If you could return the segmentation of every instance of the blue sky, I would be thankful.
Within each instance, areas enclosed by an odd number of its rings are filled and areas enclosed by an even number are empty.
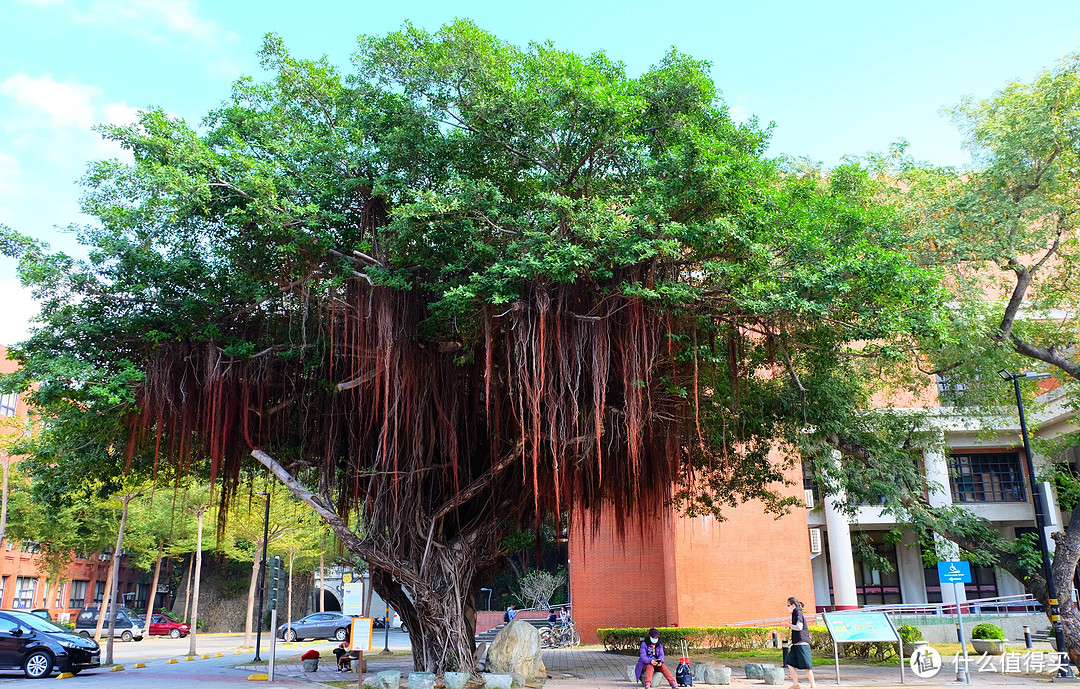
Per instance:
[[[89,221],[78,213],[79,179],[89,159],[123,156],[90,131],[95,122],[130,122],[137,109],[155,104],[194,122],[227,95],[231,81],[241,74],[260,75],[256,54],[265,32],[279,32],[295,55],[325,55],[346,66],[358,34],[383,34],[407,21],[431,30],[457,17],[466,17],[510,43],[551,40],[560,47],[581,52],[605,51],[636,75],[658,60],[671,46],[713,64],[713,77],[735,116],[775,123],[770,154],[807,156],[831,166],[844,155],[884,150],[892,141],[906,137],[914,156],[939,164],[963,166],[967,161],[959,132],[941,111],[965,95],[986,96],[1012,79],[1028,80],[1080,46],[1080,1],[1048,0],[1027,6],[997,1],[819,2],[758,1],[668,2],[557,0],[536,3],[332,0],[0,0],[0,25],[5,28],[0,50],[0,222],[48,241],[56,248],[80,254],[70,234],[58,228]],[[12,261],[0,258],[0,344],[24,338],[33,303],[17,283]]]

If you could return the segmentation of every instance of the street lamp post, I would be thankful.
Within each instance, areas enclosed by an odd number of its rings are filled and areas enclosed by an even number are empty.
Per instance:
[[[270,495],[266,492],[257,492],[256,495],[260,495],[264,497],[266,505],[265,509],[263,541],[260,568],[260,574],[258,587],[259,593],[258,616],[256,622],[256,647],[254,661],[260,661],[261,637],[261,627],[264,599],[264,588],[266,572],[267,541],[268,537],[268,529],[270,506]]]
[[[1043,504],[1036,487],[1034,463],[1031,451],[1019,381],[1045,379],[1049,377],[1049,373],[1012,373],[1004,369],[997,372],[1002,379],[1013,383],[1026,462],[1040,546],[1043,572],[1046,582],[1051,621],[1060,659],[1066,659],[1064,635],[1059,615],[1060,611],[1057,593],[1057,587],[1054,580],[1051,566],[1049,545],[1046,530],[1046,517]],[[1059,676],[1071,676],[1071,669],[1068,662],[1059,660]]]

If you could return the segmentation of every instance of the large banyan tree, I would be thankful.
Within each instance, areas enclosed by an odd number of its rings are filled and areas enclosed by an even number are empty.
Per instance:
[[[253,455],[324,517],[349,551],[369,562],[374,587],[408,622],[418,669],[472,668],[473,591],[503,566],[508,536],[551,519],[562,522],[603,506],[624,521],[666,498],[690,513],[715,513],[724,505],[755,498],[779,512],[788,504],[777,490],[791,456],[872,431],[857,410],[871,390],[859,366],[900,361],[908,332],[922,328],[934,281],[910,262],[872,180],[855,167],[827,175],[766,159],[767,132],[755,122],[733,122],[704,65],[674,51],[636,79],[604,55],[579,56],[548,45],[510,46],[463,21],[431,34],[414,29],[359,40],[355,73],[345,76],[325,61],[296,60],[273,35],[264,44],[265,81],[240,79],[227,100],[195,128],[161,110],[146,111],[136,125],[103,131],[130,151],[133,160],[92,165],[85,207],[100,222],[82,232],[91,257],[73,262],[9,231],[6,242],[46,305],[41,328],[19,349],[25,380],[46,381],[39,393],[55,402],[101,388],[113,391],[79,407],[124,417],[129,436],[117,441],[134,460],[208,465],[227,502]]]

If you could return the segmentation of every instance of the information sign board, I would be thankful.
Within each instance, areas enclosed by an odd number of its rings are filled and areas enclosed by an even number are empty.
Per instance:
[[[354,617],[352,621],[350,636],[350,651],[372,651],[373,621],[371,618]]]
[[[888,616],[882,612],[875,612],[857,611],[859,612],[823,613],[822,617],[834,642],[834,658],[837,684],[840,684],[839,653],[840,644],[852,642],[895,642],[899,643],[901,684],[905,683],[904,670],[904,653],[903,642]]]
[[[361,581],[352,583],[343,583],[343,590],[342,614],[358,616],[364,614],[364,583]]]
[[[898,641],[898,636],[891,622],[885,614],[880,612],[847,612],[843,613],[825,613],[824,618],[831,635],[836,643],[859,642],[883,642]]]

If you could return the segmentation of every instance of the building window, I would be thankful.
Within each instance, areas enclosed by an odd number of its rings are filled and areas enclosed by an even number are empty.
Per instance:
[[[18,393],[10,393],[6,394],[0,394],[0,417],[8,417],[15,416],[16,412],[18,397]]]
[[[27,577],[17,577],[12,607],[16,609],[29,609],[34,607],[34,602],[36,595],[38,582],[37,578]]]
[[[950,479],[953,501],[961,503],[1016,502],[1026,501],[1026,491],[1018,453],[983,453],[953,454],[949,456]]]
[[[55,602],[55,608],[61,608],[65,607],[63,603],[64,599],[64,593],[65,587],[64,583],[60,583],[58,586]]]
[[[147,605],[149,593],[149,584],[136,584],[136,594],[134,598],[134,603],[133,607],[137,609],[148,609]]]
[[[86,593],[89,581],[85,580],[73,580],[71,587],[71,597],[69,601],[71,608],[81,608],[84,606]]]
[[[0,601],[3,601],[3,597],[7,587],[7,583],[9,578],[6,574],[0,578]]]
[[[103,601],[106,582],[102,581],[97,581],[95,587],[94,602],[99,604]]]
[[[874,568],[873,564],[859,560],[856,553],[855,566],[857,599],[860,606],[898,604],[902,603],[898,565],[895,545],[884,543],[884,533],[868,534],[870,541],[869,545],[877,556],[888,562],[891,571],[882,571]]]

